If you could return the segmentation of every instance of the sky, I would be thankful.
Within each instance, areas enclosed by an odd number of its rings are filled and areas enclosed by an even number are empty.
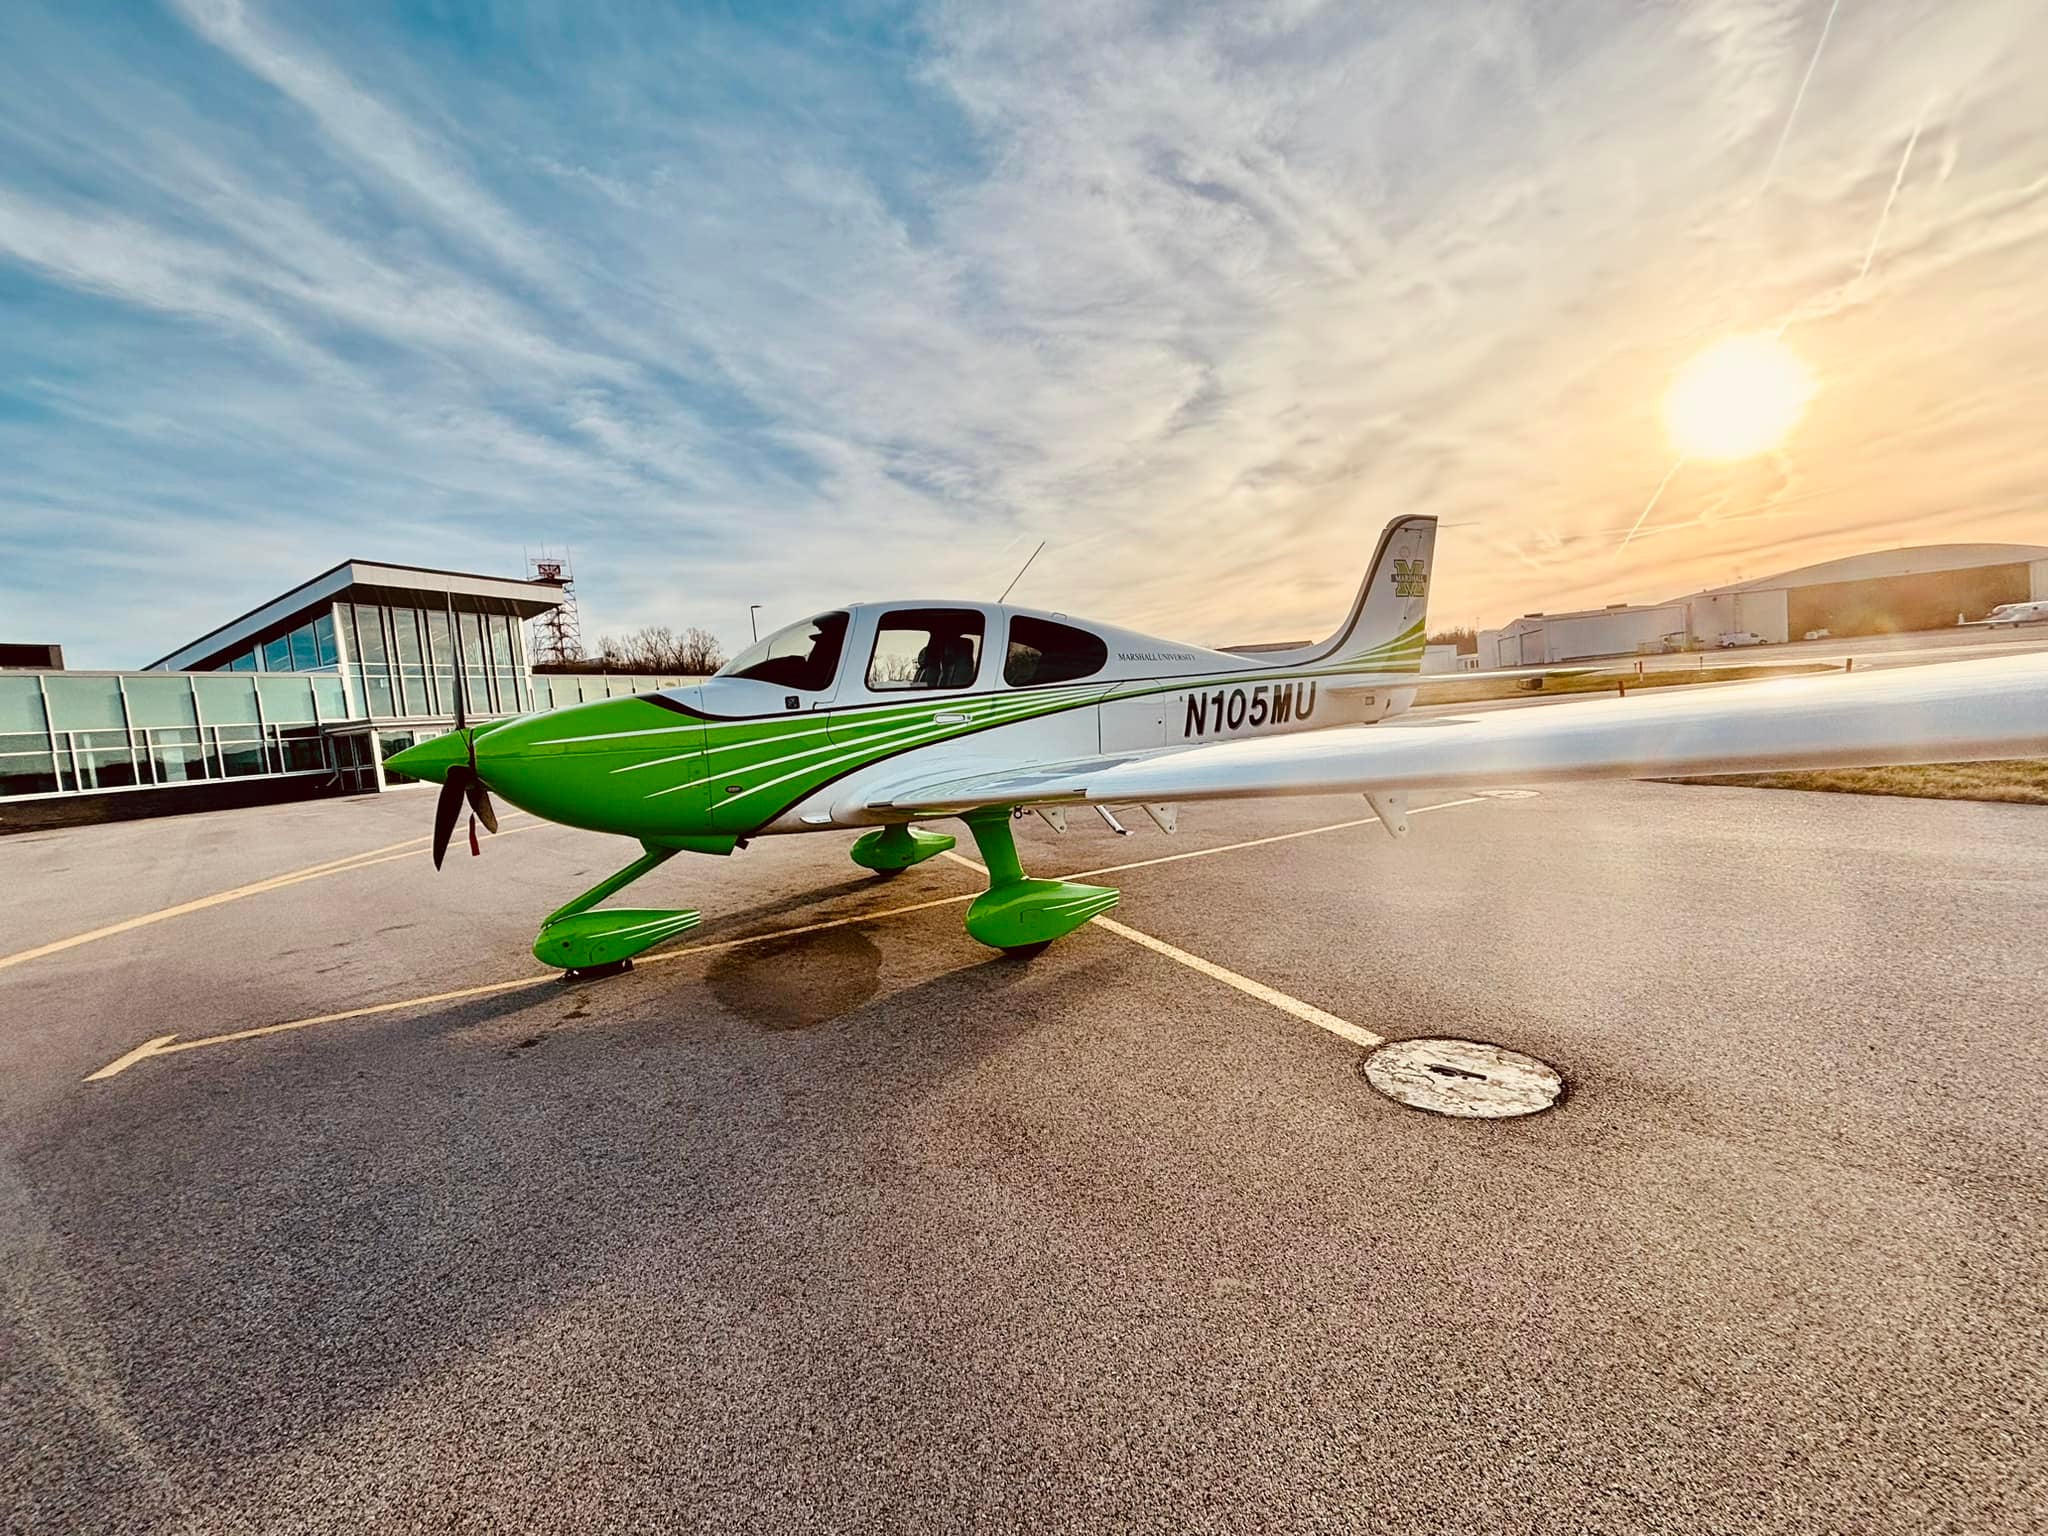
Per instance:
[[[586,633],[698,624],[743,644],[752,603],[774,624],[844,601],[905,595],[993,598],[1043,539],[1013,600],[1215,644],[1314,637],[1333,627],[1387,519],[1423,511],[1441,518],[1430,618],[1442,625],[1676,594],[1875,547],[1968,540],[2048,541],[2048,116],[2039,90],[2048,8],[2030,0],[1435,0],[1430,3],[829,5],[143,3],[7,3],[0,26],[0,639],[61,642],[72,666],[137,666],[348,556],[517,575],[543,545],[572,554]],[[1733,464],[1678,463],[1659,407],[1681,365],[1721,337],[1779,329],[1819,384],[1802,420],[1777,448]]]

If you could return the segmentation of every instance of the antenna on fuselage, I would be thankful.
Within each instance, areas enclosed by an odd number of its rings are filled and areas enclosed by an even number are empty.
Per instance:
[[[1045,546],[1046,541],[1041,540],[997,600],[998,605],[1003,603]]]

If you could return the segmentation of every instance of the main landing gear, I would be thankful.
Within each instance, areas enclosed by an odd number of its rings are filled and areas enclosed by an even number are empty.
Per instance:
[[[536,958],[576,979],[613,974],[631,968],[631,957],[658,943],[696,927],[702,919],[698,910],[622,909],[592,910],[596,904],[671,858],[680,849],[643,843],[644,855],[554,912],[545,920],[532,948]]]
[[[552,913],[543,924],[532,948],[536,958],[580,980],[630,969],[633,956],[700,925],[701,913],[694,909],[598,908],[597,904],[683,851],[730,854],[735,838],[708,838],[642,843],[644,855]],[[965,818],[989,876],[989,888],[968,907],[965,923],[968,933],[983,944],[1012,953],[1032,953],[1116,905],[1121,894],[1113,888],[1024,876],[1015,843],[1008,809],[970,811]],[[861,837],[851,851],[856,863],[879,872],[895,873],[953,847],[954,837],[894,824]]]
[[[964,816],[990,878],[990,888],[969,906],[964,924],[970,936],[991,947],[1014,952],[1032,952],[1113,907],[1121,897],[1116,889],[1063,881],[1027,878],[1022,871],[1007,808],[972,811]]]
[[[954,847],[957,840],[950,835],[925,831],[905,823],[891,825],[859,837],[850,850],[851,859],[858,865],[888,877]]]

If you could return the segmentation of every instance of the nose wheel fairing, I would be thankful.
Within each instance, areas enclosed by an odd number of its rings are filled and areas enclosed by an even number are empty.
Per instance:
[[[695,909],[596,909],[598,903],[674,856],[678,847],[648,847],[644,855],[548,916],[533,946],[533,955],[544,963],[573,974],[622,968],[633,956],[699,925],[702,914]]]

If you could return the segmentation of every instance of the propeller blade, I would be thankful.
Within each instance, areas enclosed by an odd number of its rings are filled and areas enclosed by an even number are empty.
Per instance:
[[[472,815],[468,822],[468,839],[469,847],[472,857],[480,856],[480,847],[477,834],[477,818]]]
[[[475,818],[481,820],[490,833],[497,834],[498,823],[493,804],[483,783],[472,771],[465,784],[465,796]]]
[[[452,832],[465,800],[465,781],[468,777],[468,771],[458,765],[449,769],[436,803],[432,850],[435,868],[441,867]]]

